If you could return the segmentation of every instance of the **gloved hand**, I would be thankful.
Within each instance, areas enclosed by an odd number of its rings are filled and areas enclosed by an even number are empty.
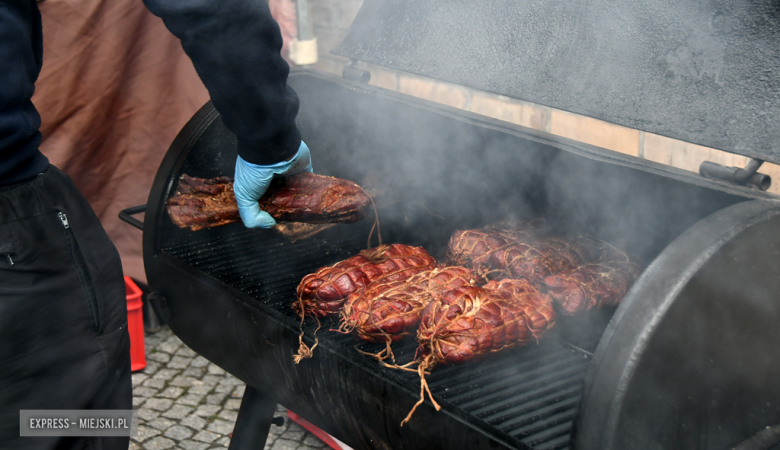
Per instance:
[[[302,140],[298,152],[291,160],[281,162],[271,165],[258,165],[247,162],[239,156],[236,161],[234,185],[234,192],[237,202],[241,219],[247,228],[269,228],[276,225],[276,221],[267,212],[260,210],[258,201],[268,188],[274,175],[289,176],[304,171],[313,172],[309,148]]]

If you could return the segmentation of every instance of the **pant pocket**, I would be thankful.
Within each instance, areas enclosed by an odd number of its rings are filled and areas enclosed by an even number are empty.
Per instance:
[[[93,330],[97,333],[100,329],[100,313],[96,290],[93,281],[93,277],[91,273],[90,268],[86,261],[81,247],[72,229],[68,220],[67,214],[61,211],[57,211],[57,217],[64,230],[64,237],[70,252],[72,261],[82,287],[87,302],[87,306],[91,317]]]

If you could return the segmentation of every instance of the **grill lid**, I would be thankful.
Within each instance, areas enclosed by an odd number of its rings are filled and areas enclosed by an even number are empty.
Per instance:
[[[538,2],[442,0],[366,0],[344,40],[332,53],[377,65],[463,85],[572,112],[637,129],[780,164],[780,149],[774,142],[780,134],[780,7],[771,0],[699,0],[692,2],[591,0],[576,2],[553,0]]]

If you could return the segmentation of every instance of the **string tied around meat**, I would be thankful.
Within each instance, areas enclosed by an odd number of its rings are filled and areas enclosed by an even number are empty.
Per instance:
[[[318,317],[314,316],[318,325],[314,332],[314,344],[310,347],[302,341],[305,333],[303,329],[303,324],[305,317],[305,311],[302,299],[298,299],[301,304],[301,318],[300,327],[301,331],[299,335],[299,346],[298,353],[293,356],[294,362],[295,364],[299,364],[303,359],[312,358],[314,349],[318,346],[319,341],[317,335],[317,333],[321,327],[321,323]]]
[[[374,320],[374,313],[373,308],[374,302],[370,302],[367,314],[374,328],[379,330],[384,335],[386,347],[382,350],[376,353],[366,352],[360,349],[355,346],[355,350],[362,354],[373,357],[379,361],[383,361],[389,357],[395,364],[395,356],[391,348],[392,338],[385,331],[382,327],[378,326]],[[342,310],[342,315],[341,322],[338,329],[339,332],[350,333],[354,331],[357,326],[357,322],[351,322],[346,319],[350,314]],[[361,293],[359,298],[361,298],[365,295],[365,291]],[[349,304],[344,307],[349,310]]]
[[[379,246],[383,244],[381,233],[381,228],[378,214],[376,206],[373,197],[369,194],[361,187],[358,185],[356,185],[368,198],[370,200],[372,207],[374,211],[374,223],[372,227],[368,236],[367,243],[367,249],[371,249],[371,240],[374,230],[377,229],[378,245]]]
[[[435,363],[435,357],[433,354],[429,354],[418,363],[417,370],[421,381],[420,392],[420,398],[406,417],[401,423],[401,427],[410,420],[416,410],[425,400],[426,391],[436,411],[440,411],[441,407],[435,400],[425,379],[426,369],[432,368]]]
[[[364,355],[369,356],[377,360],[384,365],[391,368],[397,368],[401,366],[395,366],[395,356],[392,350],[391,345],[391,341],[385,341],[386,347],[380,351],[376,353],[367,352],[360,349],[356,346],[354,347],[356,351]],[[390,357],[394,364],[392,365],[388,365],[383,361]]]
[[[322,327],[319,319],[315,316],[318,326],[314,333],[315,343],[310,347],[302,341],[305,333],[303,329],[303,323],[305,319],[305,306],[302,298],[298,297],[298,301],[300,306],[301,316],[298,353],[294,355],[294,360],[295,364],[299,364],[304,359],[313,357],[313,351],[317,346],[319,342],[316,332]],[[372,205],[374,212],[374,223],[371,229],[368,237],[367,248],[371,249],[371,240],[374,230],[377,229],[378,246],[382,247],[381,227],[377,209],[373,197],[366,192],[362,187],[356,185],[369,199]]]

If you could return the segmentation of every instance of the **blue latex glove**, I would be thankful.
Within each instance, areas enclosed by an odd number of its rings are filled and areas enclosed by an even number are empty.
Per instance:
[[[239,156],[236,161],[234,187],[234,191],[238,206],[241,219],[247,228],[269,228],[276,225],[276,221],[267,212],[260,210],[258,201],[266,191],[275,175],[288,176],[304,171],[313,172],[309,148],[302,140],[298,152],[291,160],[281,162],[271,165],[258,165],[247,162]]]

